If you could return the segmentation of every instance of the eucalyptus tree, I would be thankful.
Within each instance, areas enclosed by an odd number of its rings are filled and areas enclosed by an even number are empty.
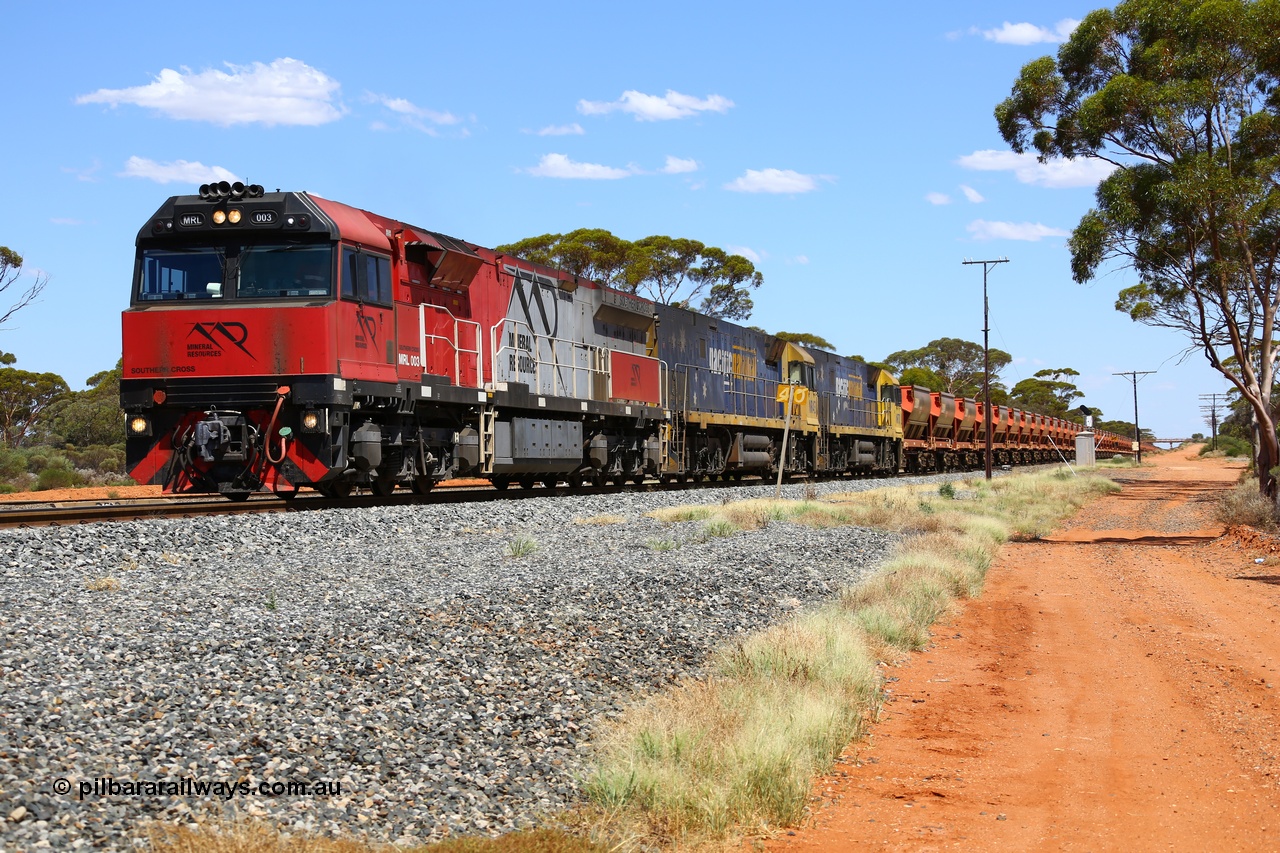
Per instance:
[[[692,239],[654,235],[635,241],[624,240],[603,229],[580,229],[564,234],[545,234],[496,247],[498,251],[557,268],[665,304],[696,309],[710,316],[741,320],[749,317],[753,308],[751,293],[763,283],[763,277],[748,258]]]
[[[12,292],[17,294],[16,299],[7,309],[0,310],[0,327],[18,311],[35,301],[47,284],[49,279],[47,274],[38,271],[32,274],[24,286],[17,285],[23,274],[24,258],[8,247],[0,246],[0,298],[14,287],[19,287]]]
[[[1177,330],[1189,338],[1188,353],[1198,351],[1247,399],[1257,432],[1256,465],[1261,492],[1276,497],[1276,468],[1280,455],[1271,403],[1277,360],[1276,321],[1280,298],[1280,43],[1280,0],[1130,0],[1088,14],[1054,57],[1043,57],[1024,66],[1009,97],[994,109],[999,130],[1013,151],[1047,158],[1096,158],[1115,168],[1097,187],[1095,207],[1083,216],[1069,240],[1073,277],[1083,284],[1108,268],[1128,268],[1137,274],[1138,283],[1120,290],[1115,306],[1140,323]]]
[[[907,384],[920,384],[936,391],[943,391],[960,396],[979,396],[983,385],[984,363],[983,347],[976,343],[954,338],[939,338],[918,349],[893,352],[884,359],[885,363],[901,373],[900,380]],[[989,349],[993,392],[999,384],[996,375],[1012,362],[1012,357],[1001,349]]]

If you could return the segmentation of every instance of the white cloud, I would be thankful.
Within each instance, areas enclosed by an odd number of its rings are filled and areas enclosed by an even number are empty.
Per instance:
[[[573,162],[566,154],[552,153],[543,156],[538,165],[526,170],[529,174],[542,177],[573,179],[618,179],[625,178],[633,174],[631,170],[590,163]]]
[[[1077,19],[1066,18],[1057,22],[1052,29],[1024,22],[1020,23],[1012,23],[1005,21],[1000,28],[981,31],[984,38],[1001,44],[1026,45],[1041,43],[1059,43],[1065,41],[1080,23]]]
[[[539,136],[554,136],[577,135],[584,135],[586,131],[576,122],[568,125],[548,126],[532,132]]]
[[[936,192],[930,192],[926,194],[925,198],[930,204],[937,205],[946,205],[951,203],[952,199],[947,194]]]
[[[695,159],[685,159],[668,155],[664,166],[660,171],[666,174],[676,174],[694,172],[698,170],[699,165]]]
[[[95,158],[91,166],[83,168],[64,167],[60,170],[64,173],[75,175],[78,181],[87,182],[97,182],[96,172],[101,169],[101,163]]]
[[[367,92],[362,99],[366,102],[379,104],[399,117],[400,121],[407,126],[433,136],[438,134],[434,126],[448,126],[458,124],[462,119],[448,112],[441,112],[419,106],[403,98],[396,98]],[[388,129],[384,123],[375,121],[373,129],[378,130]]]
[[[126,163],[121,176],[142,178],[163,184],[174,182],[197,184],[223,180],[233,182],[241,179],[237,175],[220,166],[206,166],[199,162],[180,160],[162,163],[140,157],[132,156]]]
[[[820,176],[807,175],[790,170],[769,169],[759,170],[747,169],[744,175],[724,185],[724,189],[739,192],[789,194],[809,192],[817,189],[817,181]]]
[[[664,96],[651,95],[632,90],[626,90],[618,101],[602,102],[583,100],[578,101],[578,111],[586,115],[597,115],[620,111],[634,115],[637,121],[657,121],[684,118],[706,111],[723,113],[735,105],[731,100],[714,94],[702,99],[668,90]]]
[[[960,185],[960,189],[968,200],[972,203],[980,203],[985,201],[985,198],[976,190],[966,185]]]
[[[967,230],[978,240],[990,240],[997,239],[1036,242],[1047,237],[1068,237],[1070,232],[1036,223],[1017,223],[994,221],[976,220],[967,225]]]
[[[49,220],[53,224],[67,226],[78,226],[84,224],[84,221],[79,219],[58,217],[54,217]]]
[[[188,69],[163,69],[153,82],[144,86],[121,89],[103,89],[75,98],[78,104],[103,103],[115,107],[123,103],[146,107],[174,119],[204,121],[223,126],[258,122],[267,125],[320,125],[339,119],[344,111],[333,103],[340,84],[318,70],[291,58],[281,58],[267,65],[259,62],[246,67],[226,63],[229,72],[211,70],[195,73]]]
[[[1053,188],[1084,187],[1094,186],[1116,169],[1112,164],[1092,158],[1056,159],[1041,164],[1031,153],[1018,154],[1011,151],[986,149],[961,156],[956,162],[964,168],[980,171],[1012,171],[1019,182]]]
[[[794,257],[791,262],[797,264],[806,265],[810,263],[810,259],[805,255],[801,254]]]
[[[758,252],[748,247],[741,246],[725,245],[725,250],[731,254],[739,255],[749,260],[754,264],[759,264],[768,255],[764,251]]]

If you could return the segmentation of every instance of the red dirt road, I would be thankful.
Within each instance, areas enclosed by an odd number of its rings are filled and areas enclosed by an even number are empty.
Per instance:
[[[868,740],[851,748],[818,790],[810,826],[767,843],[767,849],[795,853],[858,850],[1276,850],[1280,848],[1280,566],[1272,543],[1255,536],[1223,534],[1212,515],[1214,495],[1235,483],[1242,467],[1177,451],[1152,458],[1156,467],[1123,474],[1124,490],[1090,505],[1045,542],[1008,544],[988,575],[986,591],[951,622],[936,626],[934,646],[889,671],[891,696]]]

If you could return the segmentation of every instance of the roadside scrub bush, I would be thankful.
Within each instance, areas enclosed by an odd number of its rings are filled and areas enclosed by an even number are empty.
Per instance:
[[[813,778],[823,773],[880,709],[883,685],[878,662],[895,660],[928,644],[930,627],[961,599],[980,594],[986,574],[1002,544],[1020,531],[1045,529],[1092,498],[1120,488],[1096,475],[1057,477],[1051,473],[1001,477],[991,483],[963,483],[966,500],[955,500],[927,487],[899,487],[825,497],[822,501],[753,501],[723,506],[664,510],[650,515],[668,521],[696,519],[709,523],[765,519],[827,527],[836,524],[879,527],[904,533],[903,541],[871,578],[843,590],[835,599],[725,647],[713,657],[710,676],[684,683],[634,708],[599,735],[596,765],[583,787],[593,807],[582,819],[601,835],[694,847],[745,833],[767,832],[802,819]]]
[[[1219,435],[1213,444],[1207,443],[1202,446],[1199,452],[1200,456],[1214,455],[1249,458],[1253,457],[1252,445],[1247,441],[1233,436],[1225,435]]]
[[[1226,525],[1244,525],[1266,531],[1276,531],[1279,527],[1275,504],[1259,492],[1257,479],[1247,478],[1230,491],[1223,493],[1218,499],[1215,514],[1216,519]]]
[[[84,477],[75,469],[59,464],[42,468],[38,475],[35,490],[41,491],[70,488],[84,484]]]

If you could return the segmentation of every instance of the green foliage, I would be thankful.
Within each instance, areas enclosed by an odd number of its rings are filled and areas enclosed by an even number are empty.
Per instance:
[[[81,447],[118,445],[123,448],[124,438],[123,413],[119,405],[122,360],[111,370],[99,372],[88,378],[86,390],[68,393],[50,405],[42,431],[45,440],[54,445],[70,444]]]
[[[894,352],[883,360],[896,371],[902,384],[918,384],[936,391],[944,391],[959,396],[976,397],[981,395],[984,373],[984,353],[981,345],[955,338],[942,338],[930,342],[923,348]],[[997,379],[998,373],[1012,362],[1012,356],[998,349],[989,349],[991,389],[1002,388]]]
[[[1117,263],[1138,273],[1138,283],[1119,291],[1116,307],[1135,321],[1180,331],[1241,393],[1252,409],[1261,437],[1259,473],[1261,490],[1274,495],[1276,484],[1270,470],[1280,458],[1271,403],[1276,356],[1274,330],[1280,293],[1280,110],[1280,4],[1272,0],[1125,0],[1114,8],[1090,12],[1054,57],[1044,57],[1024,66],[1008,98],[995,108],[1000,134],[1016,153],[1035,152],[1041,157],[1094,158],[1116,166],[1096,190],[1096,207],[1082,218],[1069,241],[1073,277],[1083,284]]]
[[[1039,370],[1032,378],[1022,380],[1015,385],[1010,394],[1012,404],[1041,414],[1059,417],[1066,417],[1072,408],[1071,403],[1084,396],[1073,383],[1067,381],[1067,377],[1079,376],[1079,371],[1069,368]]]
[[[76,470],[60,465],[52,465],[42,469],[37,479],[36,490],[39,491],[68,488],[83,485],[84,479]]]
[[[55,373],[36,373],[9,367],[0,368],[0,440],[8,447],[19,447],[36,430],[49,407],[69,391],[66,381]]]
[[[654,235],[633,242],[622,239],[603,229],[580,229],[564,234],[545,234],[496,247],[496,251],[555,268],[666,304],[689,308],[698,300],[697,309],[707,315],[741,320],[750,316],[753,306],[750,292],[762,285],[763,277],[749,259],[691,239]]]
[[[925,387],[932,391],[943,391],[947,384],[945,380],[933,371],[923,367],[909,367],[898,373],[899,384]]]
[[[126,458],[123,445],[92,445],[82,448],[78,448],[68,445],[63,451],[66,455],[77,468],[93,469],[105,473],[113,473],[124,474]]]
[[[517,534],[507,545],[505,550],[508,557],[514,559],[518,559],[530,556],[537,552],[539,548],[538,542],[531,537],[523,534]]]
[[[26,454],[22,451],[0,446],[0,480],[10,481],[21,476],[27,472],[28,468]]]
[[[816,348],[831,351],[835,351],[836,347],[824,338],[816,334],[779,331],[774,336],[780,340],[791,342],[806,347]]]
[[[1253,454],[1252,447],[1248,441],[1231,436],[1219,435],[1212,444],[1205,444],[1200,451],[1200,456],[1215,452],[1227,456],[1252,458]]]
[[[121,363],[112,370],[100,372],[89,378],[86,391],[70,392],[61,377],[51,373],[35,373],[0,366],[0,475],[0,482],[6,491],[35,487],[42,489],[120,482],[126,466],[119,392]],[[11,354],[0,352],[0,365],[11,365],[15,360]]]

